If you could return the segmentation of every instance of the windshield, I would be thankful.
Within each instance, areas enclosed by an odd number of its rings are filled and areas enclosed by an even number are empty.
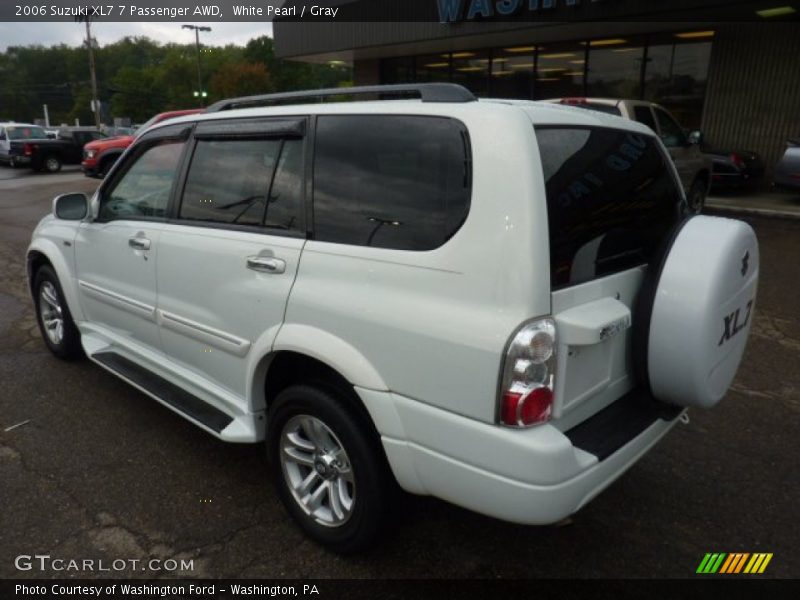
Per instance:
[[[8,139],[13,140],[44,139],[48,139],[45,131],[42,127],[34,126],[16,126],[14,127],[7,127]]]

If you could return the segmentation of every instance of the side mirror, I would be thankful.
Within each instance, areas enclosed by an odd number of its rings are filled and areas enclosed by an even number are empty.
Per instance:
[[[703,133],[699,130],[692,130],[688,135],[688,143],[695,145],[701,145],[703,141]]]
[[[53,213],[58,219],[67,220],[81,220],[85,218],[88,211],[89,203],[85,194],[81,193],[68,193],[56,197],[53,202]]]

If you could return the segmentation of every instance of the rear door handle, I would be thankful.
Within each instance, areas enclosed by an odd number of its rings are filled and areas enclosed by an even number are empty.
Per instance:
[[[285,273],[286,265],[284,260],[272,257],[258,256],[251,256],[247,258],[247,268],[260,272],[275,274]]]
[[[141,237],[133,237],[129,239],[129,246],[135,249],[140,250],[149,250],[151,246],[151,242],[149,239]]]

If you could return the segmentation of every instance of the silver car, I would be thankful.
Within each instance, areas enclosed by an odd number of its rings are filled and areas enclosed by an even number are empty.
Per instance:
[[[701,152],[702,135],[700,131],[693,131],[687,135],[675,118],[662,106],[648,101],[600,98],[582,98],[563,98],[548,100],[550,102],[603,112],[643,123],[657,133],[668,150],[678,172],[690,208],[696,213],[701,213],[711,183],[712,159]]]
[[[785,188],[800,191],[800,138],[795,138],[787,141],[787,146],[784,154],[774,169],[773,181],[777,187]]]

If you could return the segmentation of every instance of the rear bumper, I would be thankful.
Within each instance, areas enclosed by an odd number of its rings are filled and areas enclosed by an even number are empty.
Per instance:
[[[621,426],[614,422],[613,406],[585,422],[564,434],[550,424],[525,430],[513,430],[475,421],[392,394],[358,389],[378,427],[389,462],[400,485],[409,492],[433,495],[458,505],[502,520],[531,525],[554,523],[577,511],[625,472],[678,422],[674,413],[628,425],[626,433],[610,446],[602,441],[610,431],[618,432]]]

